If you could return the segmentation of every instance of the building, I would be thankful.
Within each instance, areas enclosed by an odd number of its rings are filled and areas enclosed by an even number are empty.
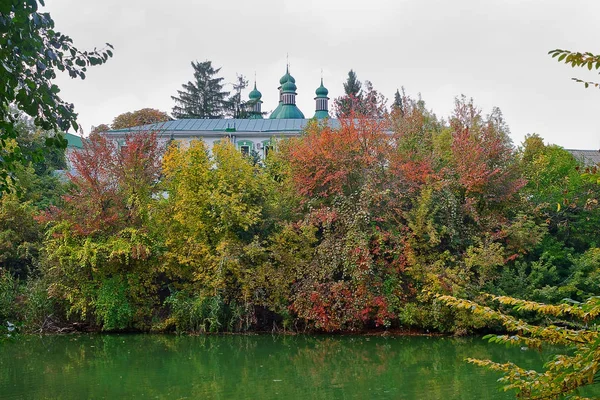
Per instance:
[[[587,150],[565,149],[575,157],[575,159],[584,165],[589,167],[594,166],[600,166],[600,150]]]
[[[121,144],[125,142],[125,136],[132,131],[150,131],[157,132],[162,141],[175,140],[185,144],[193,140],[202,139],[210,150],[216,142],[225,139],[231,140],[242,153],[247,154],[254,152],[264,158],[272,147],[276,139],[297,136],[311,119],[326,120],[329,125],[335,128],[339,125],[339,121],[330,118],[328,90],[324,87],[322,78],[319,86],[315,92],[315,110],[312,118],[308,120],[296,104],[297,87],[295,78],[290,74],[288,66],[285,73],[279,81],[279,103],[275,110],[265,119],[262,110],[262,95],[255,82],[253,90],[249,94],[248,108],[249,119],[187,119],[170,121],[132,128],[113,130],[106,132],[107,136]]]
[[[214,144],[224,139],[231,140],[242,153],[247,154],[254,152],[264,158],[272,147],[275,140],[299,135],[311,119],[307,119],[304,114],[296,105],[297,88],[295,79],[289,72],[288,66],[285,73],[279,81],[279,102],[275,110],[265,119],[262,110],[262,95],[255,82],[253,89],[249,94],[248,109],[249,119],[187,119],[170,121],[126,129],[113,130],[106,132],[107,136],[123,144],[127,134],[133,131],[150,131],[157,132],[162,141],[176,140],[187,145],[192,140],[203,140],[210,151]],[[328,90],[324,87],[322,78],[319,86],[315,92],[315,110],[312,119],[325,120],[333,128],[339,127],[339,121],[330,117]],[[578,161],[587,166],[600,165],[600,151],[590,150],[575,150],[567,149]]]

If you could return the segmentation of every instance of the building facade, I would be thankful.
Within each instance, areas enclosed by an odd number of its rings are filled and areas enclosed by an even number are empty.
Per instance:
[[[248,119],[186,119],[163,122],[144,126],[108,131],[105,135],[123,145],[127,133],[138,131],[151,131],[157,133],[160,141],[176,140],[185,145],[194,140],[203,140],[210,151],[214,144],[225,139],[230,140],[242,153],[250,155],[254,152],[264,159],[273,146],[276,140],[298,135],[311,119],[324,120],[334,128],[339,126],[339,121],[330,118],[328,90],[324,87],[322,78],[319,86],[315,92],[315,110],[312,118],[308,120],[296,104],[297,87],[295,78],[290,74],[288,66],[285,73],[279,81],[279,102],[275,110],[265,119],[262,110],[262,95],[255,82],[253,89],[249,94],[248,107]]]

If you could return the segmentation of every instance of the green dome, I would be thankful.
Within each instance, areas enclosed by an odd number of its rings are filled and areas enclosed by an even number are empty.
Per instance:
[[[252,100],[260,100],[262,96],[261,92],[257,90],[256,86],[256,82],[254,85],[254,89],[249,93],[249,98]]]
[[[321,119],[330,118],[330,117],[327,111],[323,110],[318,110],[320,111],[316,111],[314,117],[315,118],[320,120]]]
[[[297,106],[292,104],[285,104],[283,105],[282,105],[281,109],[275,118],[278,119],[303,119],[305,118],[303,113],[299,110]]]
[[[323,81],[321,78],[321,84],[319,88],[317,88],[315,94],[316,92],[317,97],[327,97],[328,93],[328,91],[323,85]]]
[[[289,67],[286,67],[286,74],[279,80],[280,85],[284,85],[286,82],[290,81],[293,83],[295,83],[295,79],[289,74]]]
[[[285,92],[290,93],[290,92],[295,93],[297,89],[297,87],[294,82],[290,81],[288,81],[284,83],[282,87],[282,92],[287,93]]]
[[[273,111],[269,117],[269,119],[274,119],[278,118],[278,114],[279,114],[283,106],[283,104],[281,100],[278,105],[274,111]]]

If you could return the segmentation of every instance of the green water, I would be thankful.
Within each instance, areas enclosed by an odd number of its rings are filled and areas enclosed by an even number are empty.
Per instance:
[[[463,362],[465,357],[489,358],[498,361],[512,360],[526,367],[539,367],[548,356],[535,352],[489,344],[478,338],[464,339],[420,337],[308,336],[211,336],[197,337],[158,335],[82,335],[76,336],[21,337],[17,340],[0,341],[0,399],[111,399],[134,398],[169,399],[481,399],[515,398],[498,390],[497,375]]]

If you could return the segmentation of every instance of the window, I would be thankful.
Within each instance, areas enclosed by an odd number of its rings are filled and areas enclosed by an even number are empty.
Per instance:
[[[264,148],[264,156],[265,158],[268,157],[269,153],[273,150],[273,146],[271,145],[265,145]]]
[[[243,156],[249,156],[250,148],[248,145],[243,145],[239,147]]]

